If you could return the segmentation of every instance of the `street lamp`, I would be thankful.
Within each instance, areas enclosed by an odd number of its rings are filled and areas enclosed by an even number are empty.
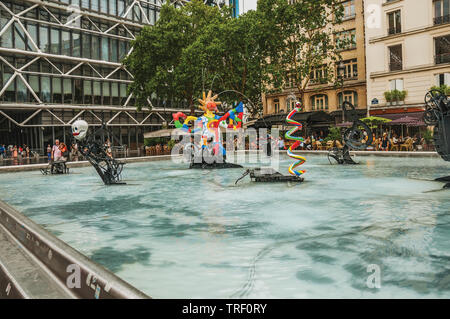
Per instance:
[[[343,78],[344,80],[345,66],[343,62],[344,61],[340,61],[340,62],[337,68],[338,77],[339,83],[340,81],[341,89],[342,99],[344,99],[342,90],[344,85]],[[342,109],[342,122],[344,122],[344,110]],[[342,105],[340,106],[342,107]],[[339,101],[338,102],[339,104]]]

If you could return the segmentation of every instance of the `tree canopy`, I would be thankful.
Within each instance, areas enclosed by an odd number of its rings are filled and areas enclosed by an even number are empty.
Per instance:
[[[340,0],[298,0],[292,4],[285,0],[259,0],[257,9],[233,18],[229,7],[218,8],[206,5],[200,0],[192,0],[181,7],[176,8],[168,2],[162,6],[159,20],[152,26],[145,26],[133,43],[133,52],[122,61],[135,78],[128,90],[135,96],[137,108],[150,107],[149,102],[156,96],[167,105],[173,104],[178,107],[182,105],[189,106],[193,114],[197,99],[203,91],[213,90],[226,105],[239,101],[244,101],[253,117],[262,110],[262,93],[282,90],[287,80],[287,73],[294,79],[295,85],[301,95],[309,81],[313,71],[318,68],[324,69],[322,78],[328,80],[334,72],[331,72],[338,57],[332,36],[334,31],[328,26],[339,20],[342,15]]]

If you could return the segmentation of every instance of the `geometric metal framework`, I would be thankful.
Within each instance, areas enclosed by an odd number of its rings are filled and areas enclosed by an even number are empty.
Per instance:
[[[126,88],[132,81],[132,76],[120,62],[120,59],[132,52],[131,42],[144,25],[154,24],[158,17],[161,4],[161,0],[70,0],[52,1],[30,0],[1,0],[0,5],[0,134],[2,126],[7,122],[19,128],[69,127],[77,119],[82,117],[92,126],[100,126],[104,121],[108,127],[138,127],[142,129],[161,126],[165,122],[171,124],[171,112],[178,111],[190,112],[187,108],[176,105],[161,107],[157,100],[147,99],[151,111],[136,112],[133,95],[126,95]],[[183,1],[174,1],[175,5],[183,5]],[[65,100],[66,95],[71,97]]]

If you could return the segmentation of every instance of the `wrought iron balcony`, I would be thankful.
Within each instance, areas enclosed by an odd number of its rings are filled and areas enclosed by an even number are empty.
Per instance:
[[[444,54],[439,54],[435,56],[435,63],[437,64],[450,63],[450,53],[442,53]]]
[[[450,22],[450,15],[442,15],[444,16],[439,16],[434,18],[434,25],[446,24]]]
[[[392,28],[388,28],[388,35],[392,35],[401,33],[401,27],[396,27]]]
[[[389,65],[389,70],[392,71],[398,71],[403,69],[402,64],[402,62],[391,62]]]

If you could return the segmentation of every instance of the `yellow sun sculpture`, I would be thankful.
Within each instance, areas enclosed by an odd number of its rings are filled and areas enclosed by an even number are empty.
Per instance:
[[[203,94],[203,99],[198,99],[201,105],[198,107],[201,109],[205,112],[205,116],[209,118],[214,117],[214,112],[218,110],[216,105],[221,105],[221,102],[217,101],[216,103],[215,99],[219,96],[217,95],[212,96],[212,92],[210,89],[207,96],[204,91]]]

